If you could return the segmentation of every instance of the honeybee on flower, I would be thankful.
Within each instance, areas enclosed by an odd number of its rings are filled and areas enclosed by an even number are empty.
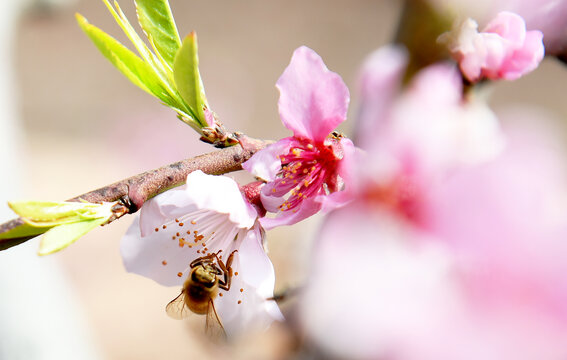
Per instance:
[[[245,331],[264,330],[273,320],[283,320],[282,315],[275,301],[266,301],[273,296],[275,276],[272,264],[267,255],[264,246],[264,231],[257,220],[256,210],[245,200],[234,180],[223,176],[206,175],[199,170],[188,175],[186,185],[161,194],[150,200],[142,207],[140,215],[128,230],[121,243],[122,257],[127,270],[150,278],[163,285],[179,287],[184,295],[168,307],[167,313],[181,318],[190,312],[209,314],[209,321],[222,322],[222,332],[229,336]],[[187,291],[201,290],[208,285],[213,292],[203,295],[201,300],[197,301],[195,296],[187,296]],[[212,304],[214,313],[209,312],[209,300]]]

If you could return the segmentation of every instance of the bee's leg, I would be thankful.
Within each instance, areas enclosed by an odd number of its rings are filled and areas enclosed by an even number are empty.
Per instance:
[[[202,265],[209,263],[211,263],[213,259],[216,255],[215,254],[211,254],[206,256],[200,257],[194,260],[190,263],[190,268],[193,268],[197,266]]]
[[[238,250],[234,250],[229,256],[226,262],[226,267],[228,270],[232,270],[231,267],[233,261],[234,255],[234,253],[238,252]]]
[[[228,291],[230,289],[232,274],[232,268],[231,266],[233,261],[234,255],[234,254],[238,250],[234,250],[229,256],[225,265],[222,260],[218,259],[218,257],[217,256],[217,261],[222,271],[223,276],[223,280],[219,280],[219,287],[224,290]]]

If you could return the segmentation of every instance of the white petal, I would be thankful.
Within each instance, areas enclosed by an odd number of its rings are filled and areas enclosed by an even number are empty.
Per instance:
[[[228,335],[234,335],[242,332],[259,331],[265,330],[274,320],[282,320],[283,316],[274,300],[269,301],[265,300],[272,297],[275,284],[275,275],[273,266],[262,245],[263,232],[258,224],[251,230],[239,234],[240,246],[235,256],[232,266],[234,273],[230,290],[226,292],[221,290],[222,296],[216,297],[215,306]]]
[[[229,214],[229,219],[239,227],[244,228],[251,228],[253,225],[257,216],[255,210],[244,200],[236,182],[231,178],[224,176],[220,176],[206,175],[199,170],[189,174],[187,178],[187,186],[186,191],[188,195],[200,209],[205,209],[225,214]]]
[[[165,192],[147,201],[140,211],[140,223],[142,236],[147,236],[157,227],[167,222],[201,209],[229,215],[229,219],[237,226],[243,228],[248,228],[252,227],[257,216],[255,210],[243,198],[234,179],[223,176],[206,175],[200,169],[189,174],[185,185]]]
[[[179,217],[179,222],[171,221],[162,225],[147,236],[141,237],[137,217],[121,241],[121,252],[126,270],[150,278],[163,285],[170,286],[181,285],[188,274],[191,261],[208,253],[215,252],[221,249],[225,249],[234,243],[234,239],[240,230],[229,221],[227,214],[220,214],[208,211],[200,211],[189,216]]]

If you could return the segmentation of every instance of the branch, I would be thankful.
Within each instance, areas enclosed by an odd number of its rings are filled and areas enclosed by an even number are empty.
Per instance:
[[[196,170],[201,170],[208,174],[218,175],[242,169],[241,164],[249,159],[253,154],[267,146],[270,142],[242,136],[238,145],[177,162],[139,174],[78,196],[68,200],[74,202],[82,200],[93,203],[120,201],[127,210],[113,220],[127,213],[132,214],[139,210],[147,200],[167,190],[185,183],[187,175]],[[33,235],[0,239],[0,251],[22,243],[46,231],[45,229],[37,228],[38,233]],[[25,224],[21,218],[17,218],[0,225],[0,236]]]

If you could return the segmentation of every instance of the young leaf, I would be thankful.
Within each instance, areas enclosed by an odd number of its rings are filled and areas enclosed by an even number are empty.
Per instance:
[[[80,203],[65,203],[49,202],[27,201],[23,201],[19,202],[9,202],[10,208],[16,213],[23,218],[24,221],[32,226],[39,227],[50,227],[61,224],[81,221],[82,218],[79,212],[84,205]]]
[[[102,218],[107,219],[111,217],[113,213],[112,208],[117,202],[107,203],[67,202],[32,201],[22,201],[18,202],[9,202],[10,208],[16,213],[27,223],[36,227],[48,227]]]
[[[156,49],[164,60],[166,61],[170,68],[173,68],[174,59],[178,50],[181,45],[181,41],[167,0],[135,0],[139,22],[148,37],[153,43]]]
[[[196,34],[193,32],[184,39],[180,48],[175,57],[173,71],[175,83],[178,91],[183,99],[191,109],[193,113],[198,117],[197,121],[204,127],[211,126],[214,124],[208,124],[206,119],[204,110],[208,107],[198,67],[197,41]]]
[[[133,83],[145,91],[156,96],[166,104],[176,106],[176,104],[165,90],[160,78],[156,75],[152,67],[127,48],[121,44],[115,39],[87,21],[82,15],[76,14],[77,21],[82,29],[91,39],[104,56]]]
[[[49,227],[38,227],[25,223],[22,224],[7,231],[0,233],[0,240],[7,239],[15,239],[34,236],[39,235],[45,232],[51,228]],[[2,250],[1,245],[0,246],[0,250]]]
[[[40,244],[39,255],[47,255],[63,249],[98,226],[102,224],[109,219],[103,218],[98,219],[89,220],[56,226],[45,233],[41,239]]]
[[[163,62],[163,58],[153,53],[139,36],[134,29],[119,6],[118,2],[114,1],[114,7],[110,4],[108,0],[103,0],[103,1],[119,25],[130,40],[146,64],[152,68],[155,76],[160,79],[161,84],[167,93],[171,98],[175,99],[178,95],[175,89],[171,72]],[[180,97],[175,106],[184,105]],[[165,102],[171,106],[173,104]]]

